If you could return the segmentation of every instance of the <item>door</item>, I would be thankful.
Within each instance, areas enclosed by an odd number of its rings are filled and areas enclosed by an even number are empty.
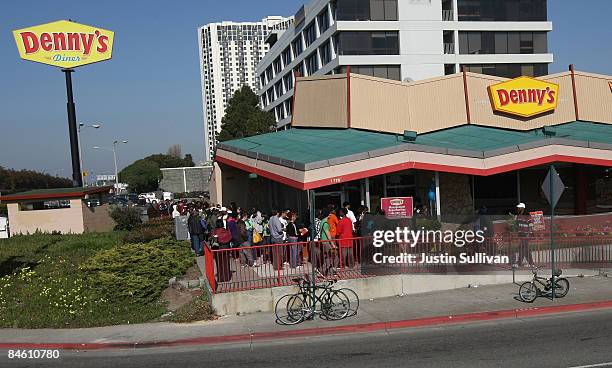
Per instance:
[[[340,191],[334,192],[327,192],[315,193],[315,208],[317,211],[320,209],[326,208],[329,204],[333,204],[336,208],[336,209],[341,207],[344,200],[344,193]]]

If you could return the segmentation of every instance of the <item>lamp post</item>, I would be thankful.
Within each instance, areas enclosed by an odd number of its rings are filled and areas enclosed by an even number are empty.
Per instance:
[[[120,140],[116,140],[113,142],[113,146],[112,148],[108,148],[96,146],[93,147],[93,149],[107,150],[105,151],[113,152],[114,163],[115,173],[115,189],[117,193],[119,189],[118,183],[119,185],[118,176],[117,156],[116,152],[117,148],[117,144],[121,143],[126,144],[129,142],[126,140],[118,141]]]
[[[81,131],[86,128],[90,128],[97,129],[101,128],[101,124],[91,124],[79,123],[78,126],[77,132],[78,138],[79,154],[80,160],[81,178],[83,185],[83,186],[87,186],[86,183],[84,176],[84,171],[85,169],[83,163],[82,145],[81,136]]]

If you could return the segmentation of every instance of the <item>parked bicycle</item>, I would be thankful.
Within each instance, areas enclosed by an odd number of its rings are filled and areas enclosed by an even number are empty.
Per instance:
[[[294,278],[293,281],[297,283],[299,287],[299,291],[294,294],[289,294],[280,298],[276,304],[275,309],[276,318],[277,323],[285,325],[292,325],[297,324],[305,320],[312,319],[317,315],[328,320],[339,320],[356,314],[359,303],[358,295],[352,290],[347,288],[339,289],[334,289],[333,285],[338,281],[334,279],[326,279],[320,283],[313,282],[309,276],[306,275],[303,277]]]
[[[530,303],[534,301],[539,296],[552,296],[552,278],[547,278],[538,276],[538,271],[536,267],[532,268],[533,277],[532,281],[523,282],[519,289],[519,295],[522,301]],[[555,282],[554,297],[561,298],[567,295],[570,286],[569,281],[565,278],[561,278],[562,270],[556,269],[554,273]]]

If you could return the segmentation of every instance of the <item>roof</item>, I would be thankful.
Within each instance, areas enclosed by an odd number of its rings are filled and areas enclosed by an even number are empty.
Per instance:
[[[88,187],[66,188],[42,189],[33,190],[9,195],[1,196],[0,200],[10,202],[14,201],[27,200],[45,199],[83,197],[89,194],[94,194],[108,192],[114,187],[111,186],[105,186],[101,187]]]
[[[594,123],[583,121],[575,121],[553,127],[556,133],[553,137],[545,136],[542,130],[520,131],[474,125],[464,125],[433,132],[418,135],[414,142],[405,142],[402,136],[388,133],[348,129],[294,128],[287,130],[219,143],[218,148],[254,158],[304,170],[318,167],[320,162],[368,153],[371,158],[378,151],[393,151],[412,150],[450,154],[462,156],[483,158],[493,156],[498,153],[506,153],[548,144],[566,144],[608,149],[612,150],[612,125]]]

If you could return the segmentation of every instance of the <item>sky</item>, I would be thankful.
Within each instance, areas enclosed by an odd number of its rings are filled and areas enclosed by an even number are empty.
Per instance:
[[[66,19],[115,31],[113,60],[77,68],[73,76],[77,121],[89,124],[102,123],[102,129],[84,129],[81,136],[84,166],[94,174],[112,174],[114,170],[112,152],[93,150],[93,146],[111,147],[114,140],[128,140],[118,148],[118,162],[120,169],[136,160],[155,153],[165,153],[171,145],[181,144],[183,153],[191,153],[196,161],[203,160],[204,133],[199,66],[197,27],[208,23],[226,20],[241,21],[257,21],[268,15],[293,15],[304,0],[235,0],[213,1],[114,0],[96,1],[37,0],[21,1],[2,0],[0,7],[0,166],[18,169],[32,169],[66,177],[71,177],[64,74],[56,67],[20,60],[12,34],[13,30],[62,19]],[[612,0],[590,0],[579,2],[568,0],[548,0],[548,17],[553,23],[553,31],[549,33],[549,51],[554,54],[554,62],[549,68],[550,73],[565,71],[571,62],[579,70],[612,75],[612,26],[610,20]]]

